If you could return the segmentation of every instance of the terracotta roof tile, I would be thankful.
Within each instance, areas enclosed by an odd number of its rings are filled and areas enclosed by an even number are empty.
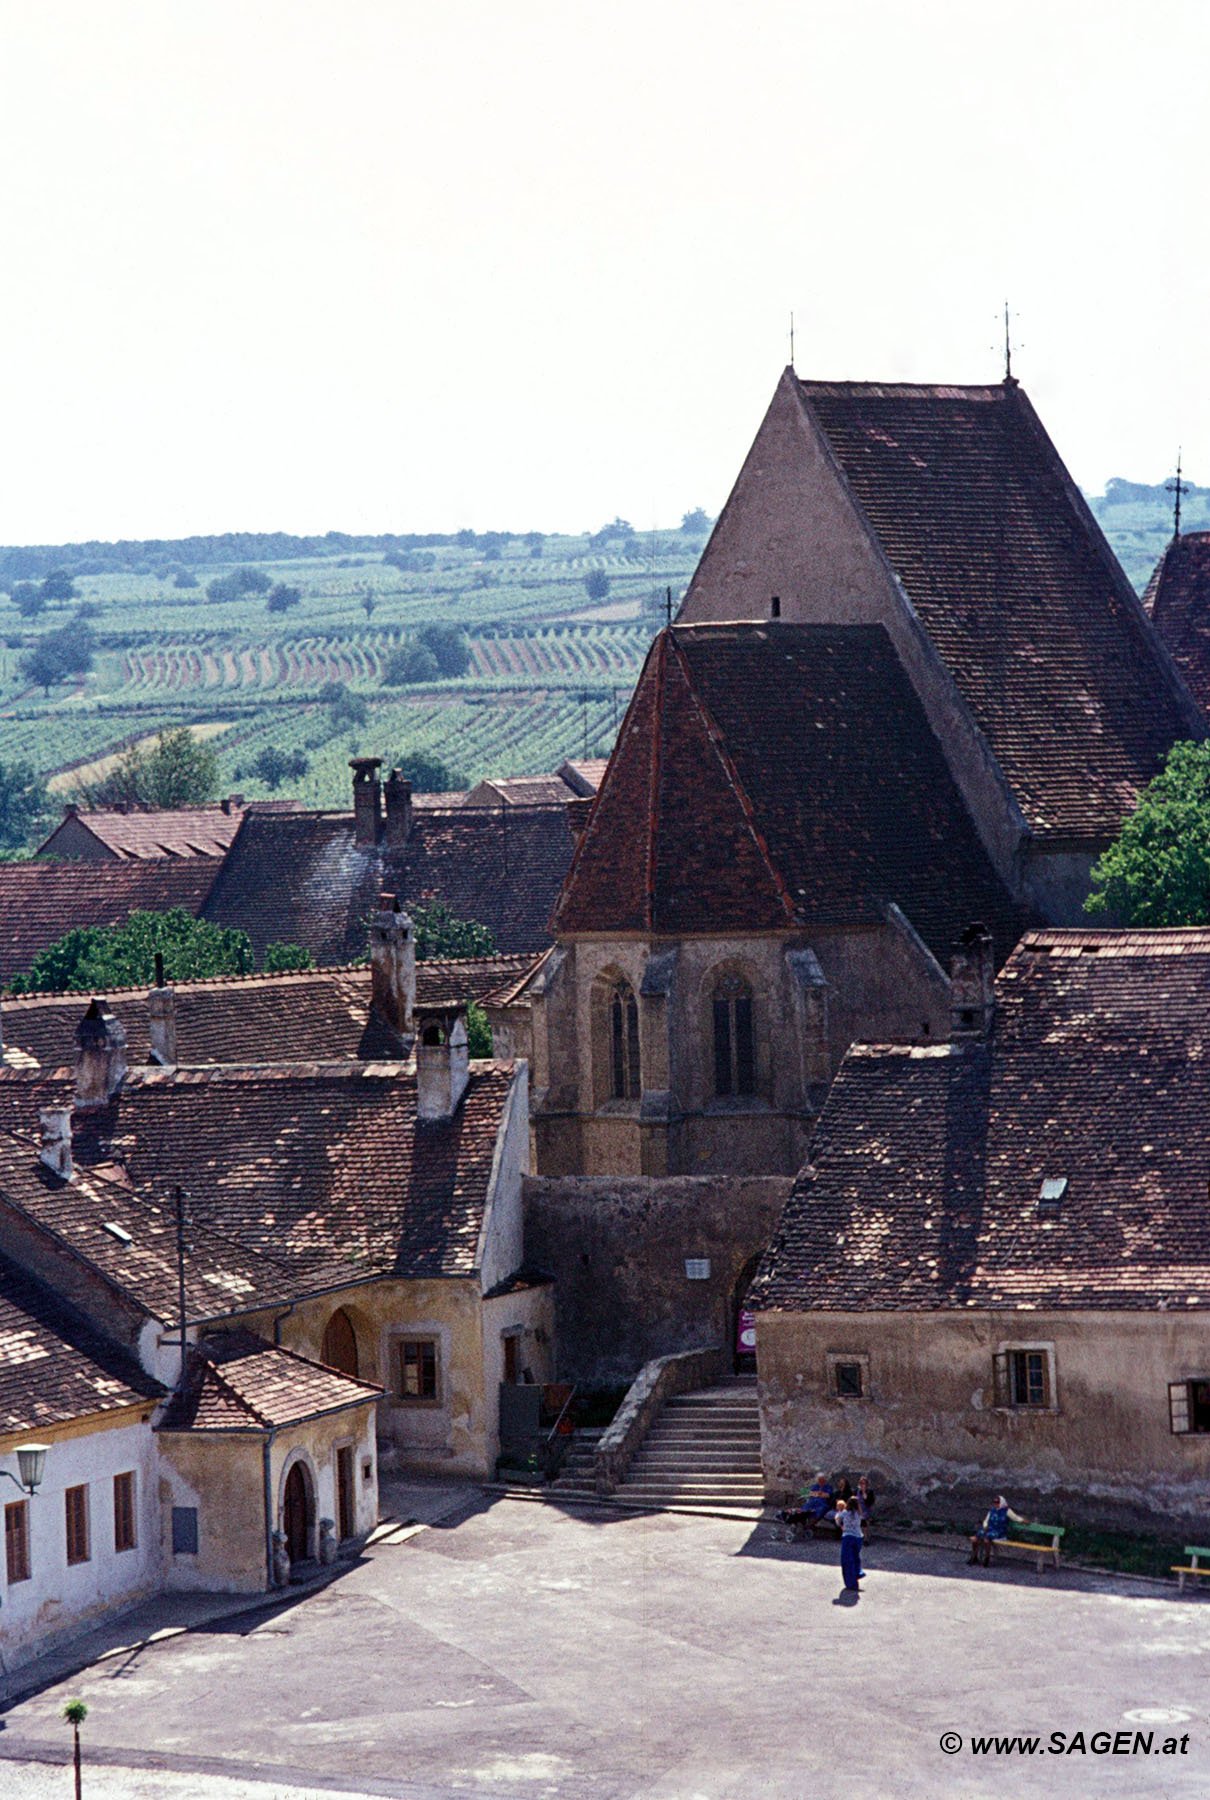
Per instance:
[[[141,860],[203,856],[221,857],[232,842],[245,809],[239,804],[219,803],[211,805],[172,809],[137,808],[121,809],[71,809],[38,853],[70,855],[71,851],[58,848],[56,840],[65,825],[74,820],[74,830],[85,829],[97,840],[98,850],[103,849],[119,860]]]
[[[102,1337],[50,1291],[18,1269],[10,1260],[0,1255],[0,1433],[36,1432],[51,1426],[104,1413],[159,1397],[163,1390],[142,1373],[135,1362]]]
[[[1210,930],[1181,932],[1038,932],[1028,934],[998,976],[996,1024],[990,1043],[923,1048],[856,1046],[843,1063],[758,1283],[759,1304],[771,1309],[884,1310],[944,1307],[1175,1308],[1210,1307],[1210,1156],[1203,1125],[1210,1103]],[[1041,1183],[1049,1177],[1067,1182],[1055,1212],[1041,1207]]]
[[[1202,724],[1150,633],[1137,599],[1021,389],[1016,384],[969,388],[800,381],[798,390],[826,436],[852,491],[925,628],[961,691],[1035,833],[1099,841],[1113,835],[1175,740],[1202,735]]]
[[[201,910],[221,864],[216,858],[198,857],[121,863],[36,861],[0,864],[0,983],[28,970],[37,955],[75,927],[121,924],[136,910],[162,911],[181,906],[196,917]]]
[[[1143,598],[1144,607],[1202,709],[1210,714],[1210,532],[1187,533],[1171,542],[1155,568]]]
[[[777,624],[675,626],[656,639],[629,709],[606,777],[580,839],[555,920],[561,932],[612,930],[676,933],[878,922],[891,902],[899,906],[937,955],[946,956],[956,935],[973,916],[987,920],[1005,956],[1022,923],[992,868],[917,699],[882,627]]]
[[[204,909],[214,923],[246,929],[260,960],[269,941],[302,943],[320,963],[345,963],[364,953],[369,915],[382,889],[396,893],[404,906],[439,899],[456,917],[488,926],[501,953],[536,953],[549,944],[549,914],[571,858],[572,845],[565,808],[551,806],[429,809],[415,806],[408,843],[399,847],[384,841],[369,849],[355,844],[352,815],[327,813],[247,814]]]
[[[266,1431],[377,1401],[382,1389],[328,1368],[296,1352],[269,1343],[245,1330],[206,1335],[189,1354],[186,1383],[170,1399],[156,1429],[164,1431]]]

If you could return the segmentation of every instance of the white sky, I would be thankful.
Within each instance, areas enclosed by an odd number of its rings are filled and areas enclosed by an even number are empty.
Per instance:
[[[787,356],[787,313],[796,311],[799,373],[829,377],[978,381],[1002,374],[997,310],[1007,294],[1019,316],[1017,371],[1078,481],[1097,489],[1110,474],[1161,480],[1184,444],[1186,474],[1210,485],[1210,235],[1204,222],[1210,157],[1210,7],[1201,0],[864,0],[608,0],[1,0],[0,543],[253,530],[589,529],[620,511],[642,529],[723,501]]]

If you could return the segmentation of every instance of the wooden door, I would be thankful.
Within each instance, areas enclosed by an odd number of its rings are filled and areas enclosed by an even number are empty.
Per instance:
[[[354,1378],[359,1377],[359,1360],[355,1330],[347,1312],[342,1307],[332,1314],[325,1331],[321,1351],[321,1361],[326,1365]]]
[[[292,1564],[307,1560],[309,1548],[308,1498],[305,1472],[297,1462],[290,1470],[286,1481],[283,1506],[283,1527]]]
[[[354,1480],[354,1456],[352,1446],[344,1446],[337,1449],[337,1467],[338,1533],[341,1540],[352,1537],[355,1533]]]

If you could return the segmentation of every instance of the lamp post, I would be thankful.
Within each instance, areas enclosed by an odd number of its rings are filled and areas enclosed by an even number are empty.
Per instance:
[[[8,1469],[0,1469],[0,1473],[12,1481],[25,1493],[31,1496],[35,1494],[43,1479],[48,1446],[40,1444],[26,1444],[15,1447],[20,1477],[14,1475]]]

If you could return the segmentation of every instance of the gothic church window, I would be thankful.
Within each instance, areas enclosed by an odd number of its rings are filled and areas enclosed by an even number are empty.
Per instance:
[[[755,1093],[755,1072],[751,989],[741,976],[727,974],[715,984],[713,999],[713,1020],[715,1075],[715,1093],[720,1096],[749,1095]]]
[[[641,1091],[641,1080],[637,999],[628,983],[621,981],[614,986],[610,1001],[610,1092],[613,1099],[638,1099]]]

